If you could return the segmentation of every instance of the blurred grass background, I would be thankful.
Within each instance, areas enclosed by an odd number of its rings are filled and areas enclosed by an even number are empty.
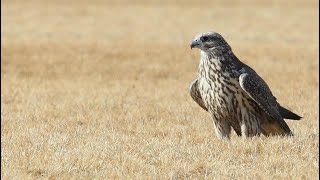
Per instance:
[[[1,1],[1,147],[1,177],[5,179],[25,178],[64,179],[76,178],[97,179],[235,179],[255,178],[260,179],[318,179],[319,133],[319,77],[319,16],[318,1],[204,1],[155,1],[108,1],[96,0],[90,1],[32,0],[30,1]],[[304,117],[303,121],[286,121],[295,134],[294,138],[263,137],[246,140],[233,135],[230,142],[218,141],[214,135],[210,117],[189,96],[188,85],[196,76],[200,52],[190,50],[189,45],[192,38],[198,33],[204,31],[216,31],[223,35],[240,59],[255,69],[267,82],[280,103]]]

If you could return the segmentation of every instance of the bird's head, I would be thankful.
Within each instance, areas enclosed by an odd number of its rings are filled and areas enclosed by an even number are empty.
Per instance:
[[[206,32],[196,35],[196,36],[192,41],[190,45],[191,49],[193,48],[197,48],[203,51],[216,50],[231,50],[230,46],[228,44],[221,35],[215,32]]]

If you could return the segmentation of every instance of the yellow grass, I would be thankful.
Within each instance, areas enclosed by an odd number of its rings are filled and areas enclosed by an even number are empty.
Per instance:
[[[1,178],[8,179],[71,179],[236,179],[318,179],[319,161],[319,101],[319,68],[318,1],[259,1],[249,0],[236,2],[228,1],[136,1],[123,0],[119,1],[34,1],[1,1],[1,137]],[[305,117],[300,121],[286,121],[295,134],[294,138],[266,137],[243,139],[233,133],[230,141],[217,141],[210,116],[194,103],[188,93],[189,83],[195,78],[199,61],[199,51],[189,49],[189,43],[196,33],[215,29],[224,36],[240,59],[255,69],[267,82],[280,103]]]

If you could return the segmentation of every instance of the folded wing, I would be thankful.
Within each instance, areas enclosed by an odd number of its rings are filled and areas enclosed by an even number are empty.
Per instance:
[[[241,87],[259,106],[265,113],[271,117],[270,120],[273,125],[272,131],[280,131],[278,132],[269,132],[275,134],[277,133],[280,134],[292,134],[291,131],[285,121],[284,121],[279,109],[277,101],[275,99],[266,83],[257,75],[250,75],[246,73],[242,73],[239,78],[239,82]],[[268,127],[272,127],[269,124]],[[274,125],[276,126],[278,127],[274,127]]]
[[[203,101],[200,93],[198,87],[198,81],[197,79],[195,80],[190,84],[189,89],[190,94],[193,100],[201,107],[206,111],[208,111],[208,110],[205,105]]]

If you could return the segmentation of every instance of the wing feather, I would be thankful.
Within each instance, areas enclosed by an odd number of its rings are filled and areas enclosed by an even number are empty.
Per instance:
[[[255,75],[250,75],[246,73],[240,75],[239,80],[240,85],[243,90],[262,108],[266,113],[274,119],[278,121],[280,121],[283,119],[280,113],[279,112],[278,105],[275,99],[267,85],[259,76]]]
[[[208,110],[205,105],[202,99],[201,95],[199,91],[198,84],[198,80],[196,79],[190,84],[189,89],[189,91],[192,98],[196,103],[206,111],[208,111]]]

